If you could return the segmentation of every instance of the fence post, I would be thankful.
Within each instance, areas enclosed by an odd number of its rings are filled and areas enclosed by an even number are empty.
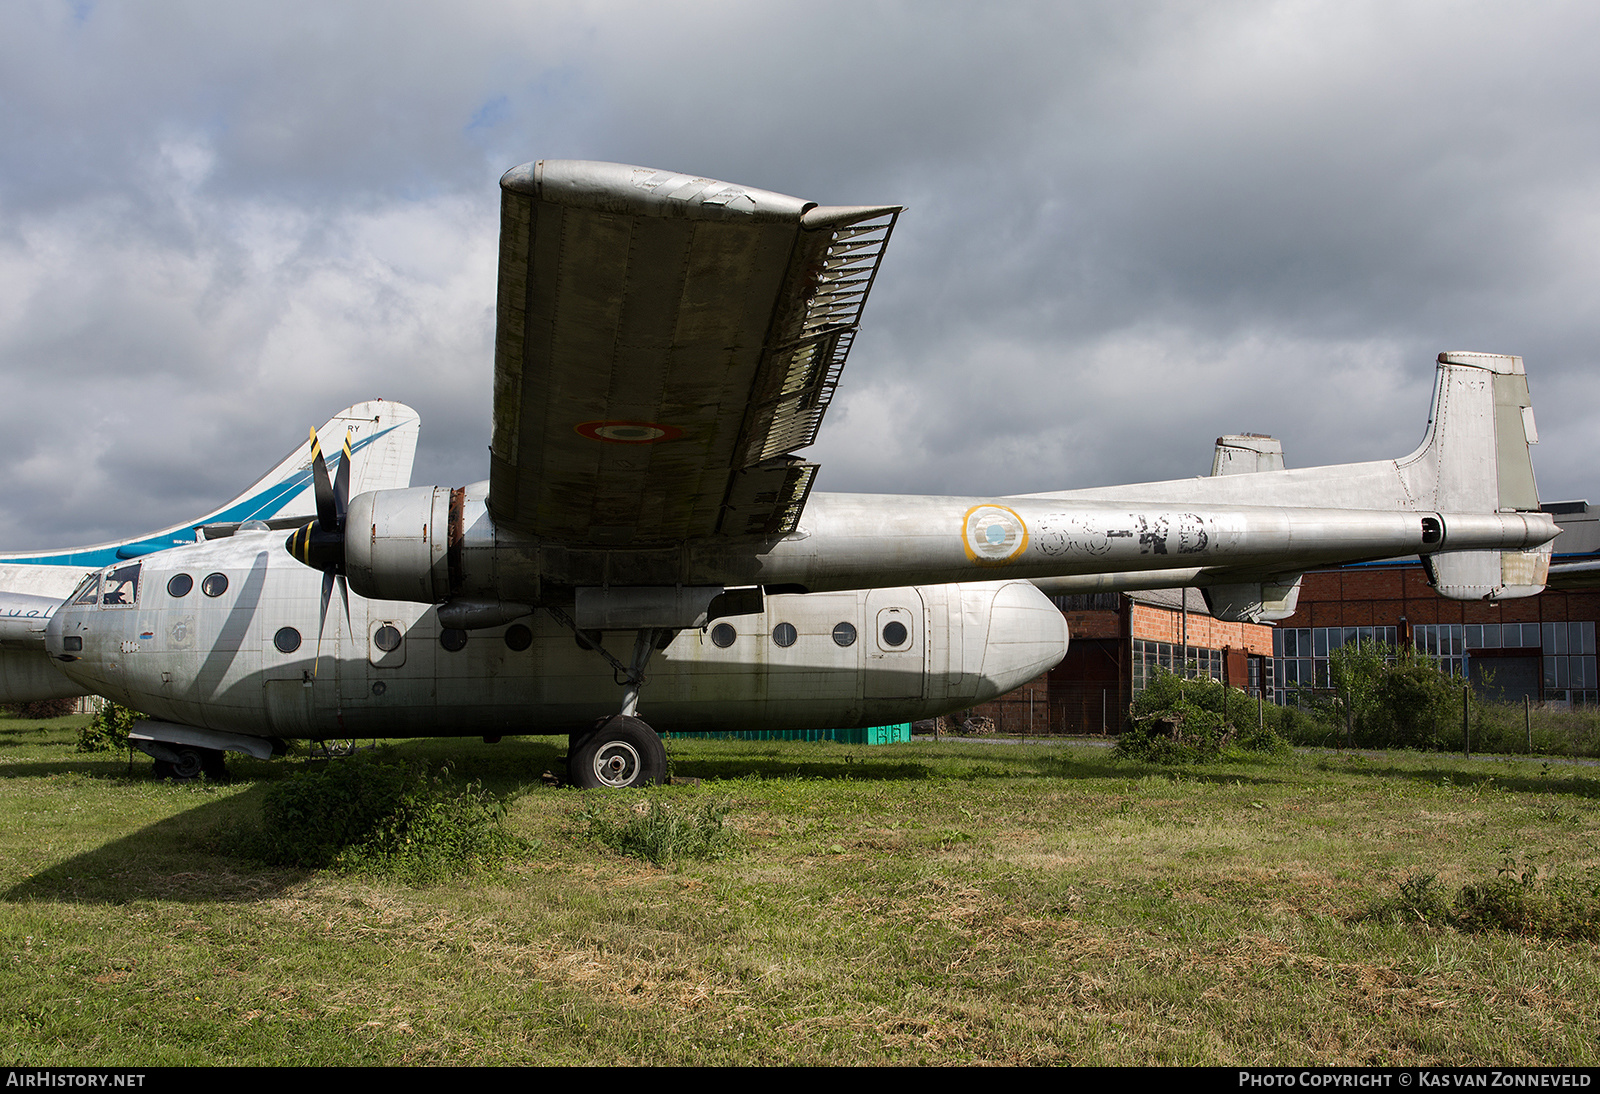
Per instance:
[[[1463,733],[1463,747],[1464,757],[1470,758],[1469,719],[1469,705],[1470,685],[1463,684],[1463,693],[1462,721]]]

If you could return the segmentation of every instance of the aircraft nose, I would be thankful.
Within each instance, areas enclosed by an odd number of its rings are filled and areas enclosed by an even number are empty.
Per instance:
[[[1065,657],[1070,639],[1063,614],[1043,593],[1029,582],[1007,582],[997,590],[993,601],[988,641],[982,668],[984,698],[1006,693],[1049,670]]]
[[[67,619],[72,613],[68,606],[63,606],[54,613],[47,622],[44,633],[46,651],[49,657],[59,662],[72,662],[80,659],[83,644],[81,635],[76,635],[70,644],[67,639]]]

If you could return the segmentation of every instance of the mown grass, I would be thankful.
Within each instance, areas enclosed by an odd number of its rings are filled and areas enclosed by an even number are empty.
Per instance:
[[[297,765],[237,762],[230,786],[159,785],[123,758],[75,754],[76,722],[0,724],[0,1053],[21,1064],[621,1063],[1595,1064],[1600,1036],[1600,948],[1593,942],[1371,915],[1405,880],[1427,873],[1449,894],[1494,879],[1509,856],[1550,876],[1585,878],[1600,865],[1600,771],[1578,766],[1432,756],[1312,754],[1169,769],[1113,760],[1104,749],[962,741],[881,747],[670,741],[674,772],[701,782],[609,797],[540,785],[565,745],[558,739],[404,742],[397,751],[510,797],[509,826],[538,849],[501,872],[417,887],[302,869],[268,868],[217,853],[216,833],[256,812],[267,788]],[[721,810],[737,838],[716,857],[675,856],[666,868],[590,839],[596,800],[612,819]]]

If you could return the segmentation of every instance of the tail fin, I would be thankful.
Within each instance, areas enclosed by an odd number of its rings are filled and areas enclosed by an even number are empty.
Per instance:
[[[1433,410],[1424,443],[1412,454],[1394,462],[1417,508],[1452,513],[1477,513],[1539,510],[1539,501],[1528,447],[1538,440],[1522,357],[1465,352],[1440,353]]]
[[[231,501],[196,520],[133,539],[64,550],[0,555],[0,590],[61,596],[73,586],[83,571],[195,541],[202,527],[228,533],[246,520],[299,523],[315,512],[310,442],[309,438],[257,482]],[[335,415],[317,431],[325,451],[341,452],[347,427],[352,433],[352,493],[408,486],[421,422],[417,413],[405,404],[376,400],[356,404]],[[58,575],[39,568],[63,568]],[[54,591],[64,581],[65,589]]]
[[[352,455],[351,496],[373,490],[409,487],[420,422],[417,412],[402,404],[375,399],[353,405],[337,414],[316,431],[331,474],[337,475],[347,428],[350,432]],[[315,514],[310,437],[249,489],[190,528],[199,525],[307,518]]]
[[[1433,414],[1424,443],[1411,455],[1395,464],[1417,508],[1448,513],[1538,512],[1538,494],[1529,449],[1538,439],[1522,357],[1465,352],[1441,352]],[[1440,594],[1455,599],[1508,599],[1536,595],[1545,585],[1551,551],[1549,543],[1526,551],[1446,551],[1422,558],[1431,582]]]
[[[1219,437],[1216,442],[1211,476],[1258,473],[1285,469],[1281,442],[1275,438],[1261,434],[1248,433]]]

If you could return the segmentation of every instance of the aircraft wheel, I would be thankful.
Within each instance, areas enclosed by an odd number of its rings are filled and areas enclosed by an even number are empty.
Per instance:
[[[192,781],[200,776],[204,769],[204,760],[201,749],[189,747],[175,748],[176,761],[169,765],[168,777],[183,782]]]
[[[582,788],[608,788],[617,789],[659,784],[664,781],[666,770],[666,753],[660,738],[643,720],[617,714],[574,743],[569,751],[568,766],[569,783]]]
[[[158,778],[182,782],[194,781],[202,774],[215,781],[225,779],[227,775],[223,751],[188,746],[175,749],[177,758],[175,762],[158,760],[154,761],[153,770]]]
[[[202,766],[204,773],[209,781],[216,782],[226,781],[229,777],[226,765],[226,755],[225,751],[208,749],[202,751]]]

